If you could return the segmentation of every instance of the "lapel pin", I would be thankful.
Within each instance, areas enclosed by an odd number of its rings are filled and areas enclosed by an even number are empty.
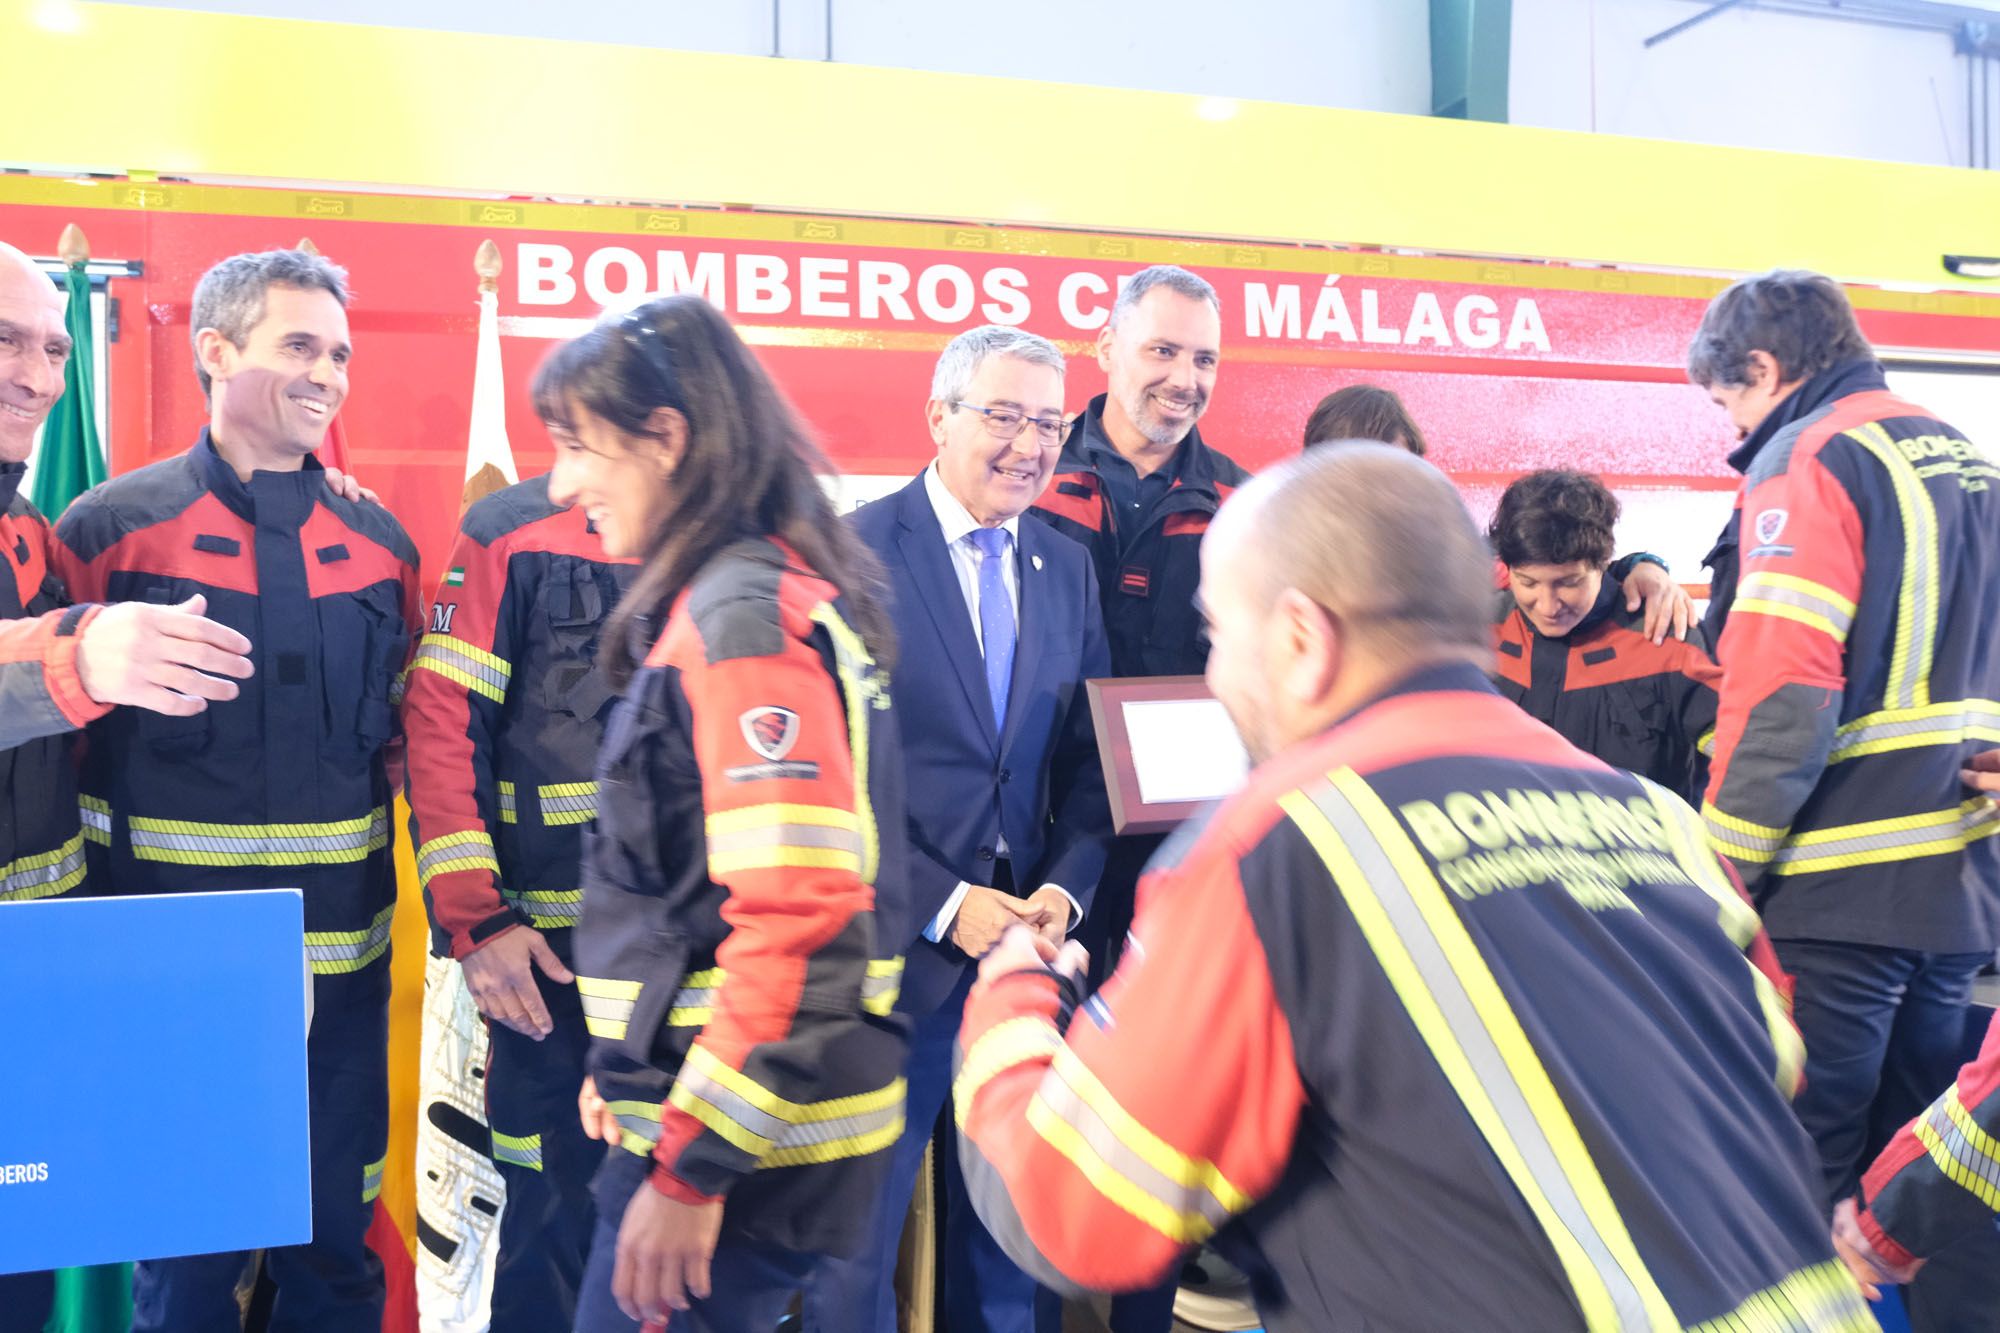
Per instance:
[[[1031,563],[1033,568],[1038,571],[1042,569],[1043,563],[1042,559],[1038,554],[1031,557]]]

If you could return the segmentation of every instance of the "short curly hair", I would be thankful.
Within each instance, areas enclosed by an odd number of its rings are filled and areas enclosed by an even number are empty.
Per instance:
[[[1488,538],[1496,556],[1506,565],[1563,565],[1579,561],[1600,569],[1611,561],[1615,548],[1615,526],[1621,512],[1618,500],[1597,477],[1576,471],[1549,469],[1525,475],[1507,488],[1488,528]]]
[[[1688,351],[1688,377],[1702,388],[1743,386],[1750,382],[1750,353],[1761,349],[1778,362],[1780,383],[1798,382],[1842,362],[1875,355],[1860,329],[1845,291],[1830,278],[1805,270],[1776,270],[1737,281],[1722,291],[1709,306]]]

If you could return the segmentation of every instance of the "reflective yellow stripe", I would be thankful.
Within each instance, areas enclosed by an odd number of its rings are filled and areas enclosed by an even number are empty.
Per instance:
[[[890,699],[864,641],[842,619],[831,603],[822,602],[813,609],[810,618],[826,630],[835,650],[835,662],[847,708],[855,807],[863,843],[859,872],[863,880],[873,886],[879,867],[879,833],[870,790],[869,709],[888,709]]]
[[[364,1166],[362,1177],[362,1203],[373,1202],[380,1193],[387,1160],[386,1153],[383,1158]]]
[[[862,1007],[865,1012],[879,1016],[885,1016],[892,1012],[900,993],[900,983],[904,968],[904,959],[900,955],[891,959],[870,960],[862,986]]]
[[[687,974],[673,998],[665,1021],[668,1026],[689,1027],[705,1026],[713,1016],[712,1002],[715,990],[721,986],[726,978],[726,971],[718,966]]]
[[[427,633],[419,641],[418,649],[409,669],[426,669],[498,702],[504,702],[512,668],[507,661],[446,634]]]
[[[499,817],[502,823],[511,824],[518,824],[518,811],[515,785],[512,781],[502,780],[497,783],[498,793]]]
[[[1372,790],[1349,768],[1280,799],[1281,806],[1319,854],[1432,1054],[1547,1235],[1567,1275],[1589,1330],[1675,1329],[1679,1324],[1640,1257],[1580,1134],[1492,973],[1424,858]]]
[[[1773,860],[1773,872],[1782,875],[1797,875],[1955,853],[1974,842],[2000,831],[2000,809],[1984,797],[1973,798],[1946,810],[1812,830],[1795,835]]]
[[[347,974],[361,970],[381,957],[389,947],[395,907],[393,903],[378,912],[366,929],[352,931],[310,931],[304,933],[305,950],[312,972],[323,975]]]
[[[1784,842],[1786,830],[1755,824],[1726,814],[1711,803],[1705,803],[1701,809],[1709,839],[1719,851],[1735,860],[1756,864],[1764,864],[1772,859]]]
[[[60,895],[81,884],[86,872],[84,848],[85,833],[80,830],[62,845],[50,851],[22,857],[0,865],[0,902],[38,900]]]
[[[862,868],[861,858],[852,850],[845,848],[776,846],[709,857],[710,877],[720,879],[730,874],[748,870],[782,868],[807,868],[844,870],[860,875]]]
[[[107,847],[111,841],[111,810],[108,802],[100,798],[87,795],[79,795],[79,813],[84,837],[87,841]]]
[[[1976,1196],[1987,1208],[2000,1212],[2000,1143],[1982,1129],[1961,1102],[1955,1083],[1912,1123],[1913,1132],[1926,1149],[1933,1163],[1948,1179]]]
[[[1696,749],[1703,757],[1712,758],[1714,754],[1715,740],[1715,729],[1711,727],[1701,733],[1696,743]]]
[[[1845,433],[1872,453],[1888,472],[1895,491],[1904,531],[1903,569],[1894,643],[1885,701],[1890,707],[1905,708],[1929,705],[1930,678],[1938,629],[1938,605],[1940,590],[1938,520],[1926,485],[1880,423],[1871,422]]]
[[[361,860],[389,844],[387,807],[378,807],[369,814],[352,819],[322,823],[257,824],[227,824],[131,817],[127,825],[134,857],[139,860],[210,866],[288,866],[349,863]]]
[[[497,876],[499,872],[495,849],[489,834],[482,830],[467,830],[443,835],[425,842],[417,849],[416,861],[421,886],[427,888],[436,875],[466,870],[486,870]]]
[[[1730,606],[1730,614],[1760,614],[1788,620],[1805,625],[1828,635],[1838,643],[1844,643],[1847,636],[1847,627],[1810,610],[1770,599],[1738,597]]]
[[[1666,832],[1672,854],[1690,879],[1716,903],[1719,923],[1738,949],[1748,948],[1762,926],[1758,914],[1729,881],[1707,846],[1707,831],[1699,815],[1657,783],[1641,778]]]
[[[539,1133],[525,1136],[511,1136],[495,1130],[492,1134],[494,1160],[538,1171],[543,1171],[543,1155],[542,1138]]]
[[[1688,1333],[1877,1333],[1878,1325],[1850,1274],[1839,1261],[1828,1261],[1795,1271],[1777,1283],[1748,1297],[1733,1311],[1694,1326]]]
[[[540,817],[545,826],[558,826],[585,823],[596,817],[599,791],[596,781],[581,782],[546,785],[537,788]]]
[[[742,1072],[728,1066],[697,1043],[688,1054],[670,1096],[671,1103],[766,1167],[798,1165],[863,1155],[888,1148],[901,1134],[906,1086],[902,1078],[876,1091],[812,1103],[793,1103],[776,1095]]]
[[[782,803],[767,804],[717,812],[706,819],[707,850],[711,875],[718,878],[735,871],[789,866],[851,869],[859,874],[864,846],[859,831],[860,817],[853,811],[828,806]]]
[[[531,891],[516,895],[503,895],[527,917],[532,925],[541,930],[574,928],[580,918],[583,893],[579,890]]]
[[[1739,588],[1731,611],[1771,615],[1808,625],[1827,634],[1837,642],[1844,644],[1851,629],[1856,608],[1854,603],[1830,587],[1793,575],[1760,570],[1746,574]]]
[[[962,1130],[975,1098],[991,1079],[1025,1062],[1052,1058],[1064,1044],[1062,1036],[1046,1019],[1038,1016],[1023,1016],[1004,1020],[985,1031],[965,1054],[953,1084],[952,1097],[956,1123]]]
[[[591,1035],[609,1040],[622,1040],[626,1035],[630,1019],[643,987],[641,982],[578,975],[577,984],[587,1030]]]
[[[1762,593],[1771,592],[1791,593],[1825,604],[1826,609],[1851,621],[1857,612],[1857,605],[1842,594],[1828,586],[1796,575],[1759,569],[1745,576],[1739,588],[1739,595],[1744,592]]]
[[[1828,762],[1839,762],[1864,755],[1928,746],[1958,746],[1972,739],[2000,744],[2000,702],[1982,698],[1907,708],[1892,708],[1861,716],[1838,728]]]

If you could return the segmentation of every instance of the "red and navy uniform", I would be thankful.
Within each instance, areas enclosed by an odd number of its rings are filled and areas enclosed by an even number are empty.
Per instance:
[[[267,1258],[278,1291],[274,1328],[375,1332],[384,1303],[381,1264],[364,1242],[386,1157],[388,947],[396,884],[390,850],[388,749],[397,736],[394,698],[420,609],[416,550],[396,520],[376,505],[350,502],[330,491],[314,458],[298,472],[256,472],[246,482],[220,457],[205,430],[191,451],[101,484],[76,501],[59,522],[53,563],[80,600],[179,603],[197,592],[208,598],[207,616],[249,638],[254,672],[237,697],[185,718],[122,708],[91,725],[83,777],[93,868],[122,894],[296,887],[301,890],[315,1006],[308,1039],[314,1240]],[[135,1286],[136,1329],[212,1329],[235,1317],[234,1290],[243,1256],[212,1255],[141,1264]]]
[[[0,903],[35,900],[79,892],[86,876],[86,857],[76,792],[72,732],[109,711],[85,694],[75,666],[81,631],[99,608],[87,605],[64,609],[66,597],[47,560],[51,537],[48,523],[18,491],[25,464],[0,464],[0,555],[9,576],[0,579]]]
[[[1567,635],[1555,639],[1539,634],[1510,593],[1502,593],[1496,605],[1494,684],[1501,694],[1582,750],[1606,762],[1658,782],[1685,800],[1698,800],[1706,781],[1706,750],[1712,742],[1721,672],[1696,638],[1655,643],[1643,632],[1644,611],[1626,611],[1623,590],[1607,571],[1596,603]]]
[[[1102,427],[1106,395],[1097,395],[1074,422],[1050,484],[1030,512],[1090,550],[1098,574],[1113,671],[1118,676],[1191,675],[1204,671],[1207,652],[1202,620],[1194,601],[1200,575],[1200,542],[1221,503],[1250,476],[1240,465],[1202,441],[1198,429],[1191,429],[1163,470],[1167,482],[1134,512],[1122,513],[1107,499],[1107,487],[1094,458],[1116,453]]]
[[[1364,1326],[1375,1330],[1752,1328],[1816,1333],[1874,1328],[1858,1290],[1837,1260],[1814,1191],[1811,1146],[1787,1106],[1802,1055],[1757,918],[1703,838],[1699,816],[1660,787],[1603,766],[1499,698],[1470,665],[1424,669],[1336,725],[1268,762],[1201,827],[1182,830],[1144,883],[1132,949],[1104,991],[1079,1006],[1052,971],[1016,971],[974,990],[961,1039],[962,1156],[988,1225],[1042,1275],[1069,1287],[1118,1290],[1152,1282],[1209,1237],[1251,1276],[1260,1312],[1274,1333]]]
[[[1863,1177],[1859,1225],[1878,1254],[1898,1266],[1933,1255],[1966,1235],[1991,1234],[2000,1213],[2000,1018],[1990,1024],[1978,1055],[1961,1069],[1955,1081],[1924,1112],[1903,1127]]]
[[[1706,814],[1712,840],[1748,883],[1795,987],[1795,1013],[1810,1056],[1797,1112],[1821,1151],[1825,1206],[1852,1195],[1863,1164],[1951,1080],[1974,976],[2000,941],[2000,810],[1961,783],[1961,768],[2000,740],[2000,468],[1949,424],[1889,391],[1881,365],[1866,358],[1834,366],[1804,381],[1731,458],[1745,472],[1736,518],[1715,559],[1723,682]],[[2000,1239],[1987,1235],[1932,1260],[1911,1290],[1913,1308],[2000,1311]]]
[[[485,496],[467,510],[409,673],[404,707],[413,843],[437,953],[457,958],[524,924],[540,931],[565,962],[581,902],[581,834],[597,809],[596,754],[615,696],[597,665],[600,632],[634,566],[609,560],[582,510],[552,504],[545,476]],[[603,1150],[581,1130],[575,1105],[589,1039],[575,986],[556,983],[536,969],[536,981],[555,1028],[540,1042],[492,1022],[485,1083],[491,1154],[507,1184],[490,1307],[494,1332],[570,1328],[592,1223],[589,1183]]]
[[[774,540],[750,538],[715,555],[680,597],[613,715],[601,750],[599,823],[586,839],[583,916],[573,941],[597,1087],[625,1128],[623,1149],[611,1152],[595,1186],[599,1217],[576,1326],[583,1330],[631,1328],[608,1295],[618,1226],[634,1190],[651,1187],[687,1203],[726,1198],[714,1296],[673,1319],[697,1329],[770,1328],[819,1255],[851,1253],[860,1243],[904,1116],[903,1023],[892,1015],[907,941],[916,934],[904,899],[902,761],[885,675],[852,628],[840,593]]]

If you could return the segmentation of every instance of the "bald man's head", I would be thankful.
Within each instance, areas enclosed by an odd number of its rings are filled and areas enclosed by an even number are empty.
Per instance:
[[[26,461],[36,432],[63,390],[63,373],[72,345],[64,324],[65,299],[51,281],[21,250],[0,241],[0,464]]]
[[[1438,470],[1400,448],[1358,444],[1308,453],[1257,476],[1222,508],[1203,543],[1201,595],[1213,638],[1208,678],[1259,759],[1320,728],[1407,670],[1439,659],[1484,661],[1490,649],[1491,556],[1454,486]]]

